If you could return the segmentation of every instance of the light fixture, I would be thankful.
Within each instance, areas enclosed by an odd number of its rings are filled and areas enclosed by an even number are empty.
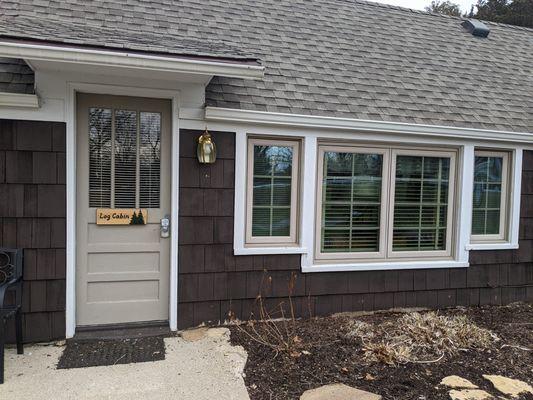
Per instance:
[[[198,138],[197,155],[198,160],[200,163],[207,164],[214,163],[216,160],[216,148],[215,144],[212,140],[212,138],[210,134],[206,128],[203,134]]]

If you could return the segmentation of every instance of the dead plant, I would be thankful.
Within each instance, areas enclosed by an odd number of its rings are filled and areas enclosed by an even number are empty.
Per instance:
[[[495,334],[488,330],[477,326],[464,315],[450,316],[441,315],[436,312],[419,313],[413,312],[386,321],[376,325],[372,325],[358,320],[348,320],[346,327],[346,338],[361,340],[365,358],[370,361],[378,361],[388,364],[423,363],[436,362],[440,360],[446,355],[452,355],[461,350],[490,348],[495,341],[499,340]]]
[[[287,302],[281,300],[271,308],[267,306],[265,297],[263,293],[268,288],[272,286],[272,277],[265,271],[262,278],[260,286],[260,291],[255,300],[254,305],[247,322],[240,324],[236,324],[237,329],[252,340],[260,344],[270,348],[275,351],[275,358],[280,353],[284,353],[288,354],[292,357],[299,357],[302,353],[302,340],[297,334],[294,302],[292,297],[297,277],[295,273],[291,274],[288,284],[288,297]],[[230,320],[235,320],[235,313],[230,312]],[[252,310],[257,309],[256,313]]]

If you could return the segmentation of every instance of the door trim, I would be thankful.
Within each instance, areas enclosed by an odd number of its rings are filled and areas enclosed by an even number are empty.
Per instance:
[[[65,106],[66,124],[66,164],[67,174],[66,181],[67,185],[66,214],[66,307],[65,319],[66,338],[73,338],[76,328],[76,221],[77,217],[76,202],[77,173],[76,168],[77,159],[76,155],[77,149],[76,137],[77,133],[76,120],[76,93],[81,92],[108,95],[119,95],[137,97],[147,97],[165,99],[170,99],[172,103],[171,134],[171,227],[170,264],[169,301],[169,327],[171,331],[177,331],[178,311],[178,233],[179,143],[179,104],[180,94],[179,90],[171,90],[135,87],[69,82],[66,88],[66,102]]]

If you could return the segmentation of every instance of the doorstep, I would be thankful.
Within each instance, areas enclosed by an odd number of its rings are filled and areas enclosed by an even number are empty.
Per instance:
[[[169,337],[173,335],[173,333],[170,329],[167,321],[156,321],[152,322],[131,323],[123,324],[103,325],[95,326],[77,327],[76,332],[73,338],[68,340],[80,341],[84,341],[116,339],[122,339],[148,337],[161,336]]]

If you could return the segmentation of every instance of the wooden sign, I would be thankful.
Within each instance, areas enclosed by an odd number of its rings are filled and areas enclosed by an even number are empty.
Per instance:
[[[145,225],[147,220],[147,213],[146,209],[96,209],[96,225]]]

